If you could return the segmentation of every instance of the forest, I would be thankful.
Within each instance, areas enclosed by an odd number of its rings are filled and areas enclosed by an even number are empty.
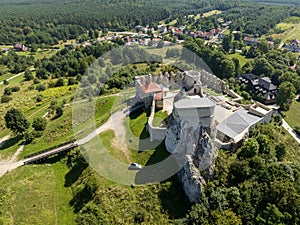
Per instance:
[[[8,1],[1,1],[0,6],[0,44],[11,44],[19,42],[27,44],[42,44],[51,45],[56,44],[60,40],[76,39],[80,35],[84,33],[89,29],[97,29],[103,31],[107,29],[114,31],[120,31],[129,30],[138,25],[154,24],[161,20],[168,18],[176,18],[180,15],[192,14],[216,9],[225,10],[235,6],[237,2],[228,0],[224,1],[203,0],[199,1],[180,1],[169,0],[165,1],[151,0],[152,1],[144,0],[117,1],[111,0],[65,1],[55,1],[19,0],[14,2]]]

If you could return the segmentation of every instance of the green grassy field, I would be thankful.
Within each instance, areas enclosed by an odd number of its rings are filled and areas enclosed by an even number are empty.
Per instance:
[[[235,58],[239,60],[240,64],[241,67],[247,63],[247,62],[251,60],[252,59],[249,59],[244,56],[240,53],[236,53],[234,54],[229,54],[228,56],[231,58]]]
[[[173,46],[167,46],[163,48],[159,48],[147,47],[143,47],[148,53],[160,56],[164,58],[166,58],[166,53],[168,49],[182,49],[182,46],[177,44]]]
[[[55,54],[58,51],[56,50],[40,49],[39,49],[35,52],[26,51],[24,52],[17,52],[18,55],[31,56],[32,56],[36,59],[35,60],[44,58],[48,58]]]
[[[161,124],[168,116],[167,112],[165,111],[160,110],[160,111],[155,112],[152,125],[156,127],[159,127]]]
[[[51,225],[58,224],[63,224],[70,225],[75,224],[75,216],[69,203],[72,198],[72,192],[70,187],[65,187],[65,176],[69,171],[66,165],[61,162],[55,162],[57,163],[48,164],[24,166],[0,178],[0,189],[1,193],[0,212],[0,224],[16,224],[20,225],[31,224],[47,224]]]
[[[282,30],[283,31],[282,33],[274,34],[271,35],[273,38],[282,39],[282,42],[285,42],[292,39],[300,39],[300,31],[299,33],[300,27],[300,17],[290,17],[288,18],[282,22],[276,25],[276,29]]]
[[[293,101],[293,102],[290,108],[287,112],[284,112],[285,118],[285,119],[289,125],[293,128],[295,128],[295,126],[300,126],[300,102],[298,101]]]
[[[209,17],[213,15],[217,15],[222,13],[222,11],[218,10],[212,10],[203,14],[203,17]]]

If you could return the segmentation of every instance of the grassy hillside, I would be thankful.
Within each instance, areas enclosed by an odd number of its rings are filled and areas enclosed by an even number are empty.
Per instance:
[[[63,224],[70,225],[75,224],[75,215],[69,203],[72,198],[72,191],[70,187],[65,187],[65,176],[69,171],[67,166],[62,162],[58,161],[50,164],[24,166],[4,177],[0,178],[0,189],[1,193],[0,210],[0,224],[17,224],[21,225],[30,224],[47,224],[51,225],[58,224]]]

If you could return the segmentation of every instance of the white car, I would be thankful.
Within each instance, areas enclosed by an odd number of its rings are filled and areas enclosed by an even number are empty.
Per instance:
[[[131,164],[130,162],[128,169],[131,170],[139,170],[143,167],[141,165],[133,162]]]

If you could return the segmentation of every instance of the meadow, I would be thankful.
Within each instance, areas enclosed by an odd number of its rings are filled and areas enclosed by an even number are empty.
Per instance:
[[[300,116],[299,118],[300,112],[300,101],[296,101],[295,99],[291,105],[289,110],[287,112],[283,112],[284,116],[285,116],[284,118],[291,127],[294,128],[297,126],[300,127]]]
[[[245,64],[251,60],[252,59],[247,58],[240,53],[235,53],[233,54],[229,54],[227,55],[231,58],[235,58],[238,59],[241,67],[245,65]]]
[[[300,39],[300,17],[290,17],[288,18],[282,22],[276,25],[276,28],[272,31],[270,32],[274,34],[271,34],[270,36],[276,39],[281,39],[282,41],[280,42],[284,43],[290,40],[295,39]],[[277,30],[281,32],[277,32],[273,33],[275,29],[275,31]]]

